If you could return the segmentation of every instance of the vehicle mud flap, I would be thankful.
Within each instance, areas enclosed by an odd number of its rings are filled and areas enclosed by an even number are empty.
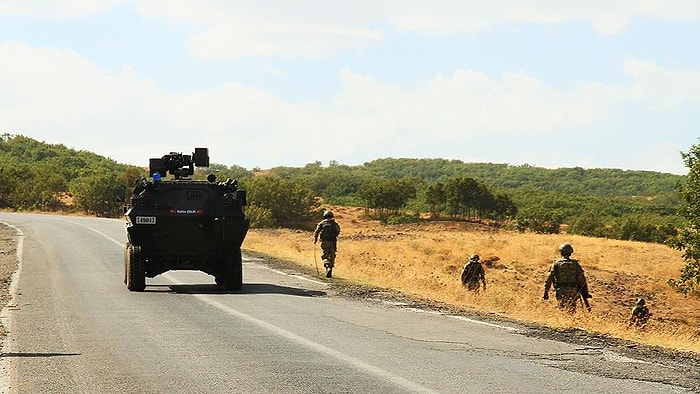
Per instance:
[[[239,290],[242,286],[242,256],[240,248],[230,249],[225,251],[223,259],[224,269],[223,285],[228,290]]]
[[[126,250],[125,263],[126,278],[125,278],[127,289],[131,291],[136,291],[140,292],[145,290],[145,260],[141,250],[140,246],[128,245]]]
[[[131,247],[131,244],[128,242],[125,243],[124,254],[124,283],[126,286],[127,282],[128,273],[129,265],[129,260],[130,256],[129,255]]]

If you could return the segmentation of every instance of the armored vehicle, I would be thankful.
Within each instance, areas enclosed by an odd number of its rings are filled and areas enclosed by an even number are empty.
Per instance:
[[[144,291],[146,284],[145,277],[151,278],[171,270],[198,270],[214,276],[216,284],[231,290],[239,290],[242,285],[242,263],[241,246],[249,227],[249,221],[246,217],[243,209],[246,204],[246,192],[238,187],[237,181],[230,179],[219,183],[214,174],[209,174],[206,180],[193,180],[194,167],[209,167],[208,148],[195,148],[193,155],[172,152],[161,157],[150,159],[149,166],[150,179],[143,178],[137,181],[130,198],[125,207],[127,241],[125,247],[125,283],[129,291]],[[169,173],[173,178],[166,180]]]

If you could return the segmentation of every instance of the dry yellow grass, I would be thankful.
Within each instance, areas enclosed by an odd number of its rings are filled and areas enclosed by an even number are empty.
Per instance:
[[[391,289],[484,313],[491,313],[526,322],[561,328],[578,328],[597,333],[662,347],[700,352],[700,299],[677,294],[665,284],[668,279],[677,277],[683,264],[681,254],[663,245],[565,235],[522,234],[468,223],[436,222],[417,225],[382,226],[377,222],[362,219],[362,209],[335,207],[334,213],[342,228],[334,277]],[[563,242],[569,242],[576,248],[573,257],[580,260],[588,278],[592,309],[591,313],[579,312],[573,316],[558,311],[552,290],[550,300],[545,302],[541,299],[547,269],[558,255],[557,246]],[[311,232],[284,230],[251,230],[244,243],[243,248],[286,259],[313,268],[320,252],[318,246],[313,244]],[[480,293],[467,292],[460,284],[460,269],[472,253],[478,253],[486,263],[487,291]],[[653,315],[644,331],[626,326],[630,312],[638,297],[644,297]]]

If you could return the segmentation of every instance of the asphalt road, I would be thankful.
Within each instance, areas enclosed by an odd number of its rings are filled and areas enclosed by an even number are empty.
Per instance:
[[[4,311],[4,321],[9,330],[0,359],[0,385],[3,393],[310,393],[497,392],[502,393],[627,392],[687,392],[681,387],[640,379],[646,372],[663,371],[668,367],[599,349],[528,336],[526,328],[506,323],[487,322],[364,299],[356,300],[335,294],[326,282],[273,268],[270,263],[244,255],[244,287],[238,292],[225,292],[215,286],[213,278],[200,272],[175,271],[148,280],[145,293],[129,293],[123,283],[124,224],[121,220],[22,214],[0,214],[0,221],[16,227],[22,234],[20,273],[13,287],[15,295],[12,306]]]

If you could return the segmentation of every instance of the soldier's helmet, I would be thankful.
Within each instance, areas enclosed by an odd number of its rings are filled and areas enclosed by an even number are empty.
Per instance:
[[[573,246],[568,243],[563,243],[559,246],[559,250],[562,256],[570,256],[574,251]]]
[[[333,212],[329,210],[326,210],[323,214],[323,218],[329,219],[327,218],[333,218],[334,216]]]
[[[479,257],[480,258],[478,254],[472,254],[470,257],[470,261],[479,261]]]
[[[636,303],[638,305],[645,305],[645,301],[644,298],[639,298]]]

